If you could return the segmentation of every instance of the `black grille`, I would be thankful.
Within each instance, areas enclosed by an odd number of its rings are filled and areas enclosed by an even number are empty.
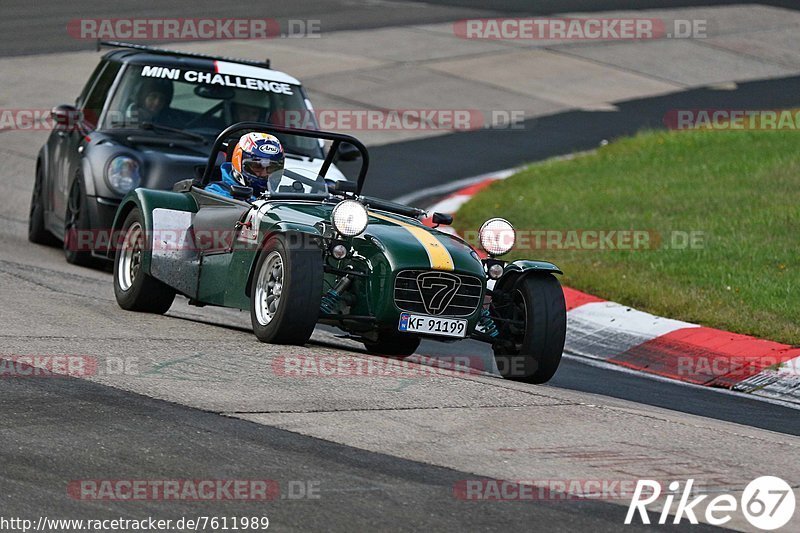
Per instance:
[[[461,317],[472,315],[482,302],[483,281],[474,276],[446,272],[415,270],[405,270],[398,273],[395,282],[394,297],[397,307],[404,311],[431,315]]]

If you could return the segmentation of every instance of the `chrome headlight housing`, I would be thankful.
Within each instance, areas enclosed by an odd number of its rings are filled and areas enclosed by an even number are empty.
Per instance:
[[[343,200],[336,205],[332,211],[331,220],[334,227],[340,234],[348,237],[352,237],[360,234],[366,229],[368,222],[368,213],[366,207],[356,200]]]
[[[493,218],[486,221],[481,227],[479,231],[479,237],[481,245],[487,253],[494,257],[500,256],[506,253],[512,249],[516,240],[516,234],[512,225],[506,220],[502,218]]]
[[[123,195],[137,187],[141,184],[140,166],[139,162],[135,159],[127,155],[117,155],[110,160],[106,168],[106,182],[112,190],[118,194]]]

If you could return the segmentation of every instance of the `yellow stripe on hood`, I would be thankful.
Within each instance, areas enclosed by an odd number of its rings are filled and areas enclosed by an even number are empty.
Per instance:
[[[424,247],[430,260],[431,268],[435,270],[450,271],[454,271],[454,263],[451,255],[444,245],[428,230],[408,223],[403,221],[370,211],[369,215],[379,219],[393,223],[403,227]]]

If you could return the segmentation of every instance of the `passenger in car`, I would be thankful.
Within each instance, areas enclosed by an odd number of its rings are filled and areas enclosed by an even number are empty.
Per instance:
[[[174,91],[173,85],[170,80],[162,79],[145,79],[139,87],[136,100],[136,108],[137,116],[139,123],[148,122],[166,125],[179,125],[179,118],[175,112],[169,107],[173,97]]]

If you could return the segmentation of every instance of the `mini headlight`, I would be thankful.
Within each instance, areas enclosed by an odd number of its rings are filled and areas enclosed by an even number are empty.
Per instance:
[[[139,163],[131,157],[126,155],[119,155],[109,161],[106,171],[106,180],[111,189],[115,192],[122,195],[137,187],[140,183]]]
[[[479,238],[482,246],[491,256],[499,256],[505,254],[513,248],[516,239],[516,235],[512,225],[507,220],[500,218],[493,218],[485,222],[481,227],[479,231]]]
[[[350,237],[358,235],[366,229],[368,222],[368,216],[367,209],[359,202],[355,200],[344,200],[337,204],[332,211],[332,223],[336,230],[342,235]]]

